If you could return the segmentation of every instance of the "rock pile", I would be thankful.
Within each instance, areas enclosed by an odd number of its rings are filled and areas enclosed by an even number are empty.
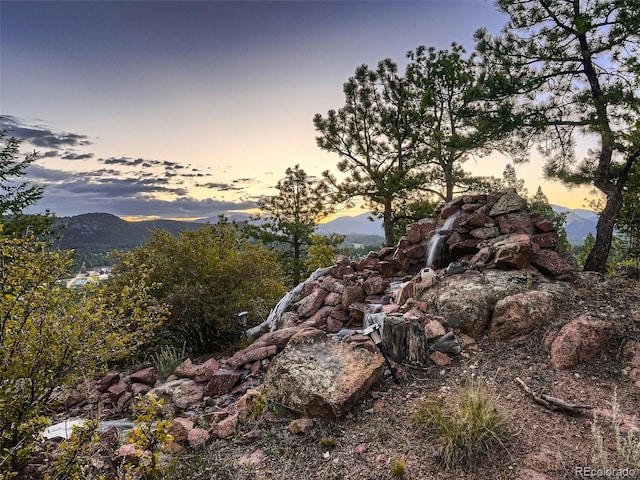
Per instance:
[[[424,267],[442,268],[455,261],[472,268],[525,269],[531,265],[546,275],[558,279],[569,279],[576,267],[564,259],[553,249],[558,245],[559,237],[551,222],[537,214],[528,212],[526,201],[512,189],[487,195],[468,195],[457,198],[441,206],[437,211],[437,219],[428,219],[409,225],[406,235],[399,240],[397,249],[386,248],[370,254],[358,264],[357,271],[376,270],[383,277],[387,278],[404,273],[415,274]],[[429,259],[433,259],[433,264],[424,265]],[[436,248],[436,252],[430,256],[430,249]]]
[[[78,386],[71,392],[66,392],[59,390],[54,392],[50,407],[53,411],[70,416],[87,416],[95,412],[99,412],[101,418],[110,418],[129,411],[132,399],[137,395],[146,393],[151,390],[158,380],[157,374],[154,368],[149,367],[138,371],[128,376],[122,376],[118,371],[111,371],[104,375],[92,380],[88,379]]]

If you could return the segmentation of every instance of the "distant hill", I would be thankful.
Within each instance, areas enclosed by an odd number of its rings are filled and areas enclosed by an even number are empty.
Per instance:
[[[556,213],[566,213],[566,217],[565,228],[567,232],[567,236],[570,243],[575,244],[583,244],[586,237],[589,233],[596,234],[596,226],[599,218],[597,214],[591,210],[581,209],[569,209],[565,207],[555,205],[551,206]]]
[[[159,220],[135,222],[128,222],[114,215],[106,213],[89,213],[70,217],[61,217],[56,220],[55,229],[62,227],[60,232],[61,238],[59,245],[61,249],[66,249],[98,251],[127,250],[143,244],[149,239],[154,229],[163,229],[175,234],[183,230],[195,230],[203,227],[200,223],[165,220]]]
[[[317,229],[317,233],[325,235],[331,233],[337,233],[345,235],[356,234],[363,235],[384,236],[384,232],[382,228],[382,221],[379,219],[369,220],[370,213],[364,213],[356,216],[350,216],[340,217],[328,222],[320,224]]]

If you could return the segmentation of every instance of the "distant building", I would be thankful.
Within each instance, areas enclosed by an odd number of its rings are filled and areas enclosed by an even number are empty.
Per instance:
[[[80,273],[72,278],[66,281],[66,288],[78,288],[83,286],[89,283],[97,283],[98,281],[95,276],[89,276],[85,273]]]

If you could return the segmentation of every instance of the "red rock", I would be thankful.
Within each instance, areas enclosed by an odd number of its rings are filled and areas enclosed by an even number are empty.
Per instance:
[[[157,382],[158,378],[157,373],[154,367],[149,367],[138,371],[134,373],[130,377],[130,381],[133,383],[142,383],[153,386]]]
[[[529,333],[551,315],[551,304],[548,297],[544,293],[537,291],[532,291],[505,297],[497,302],[494,311],[489,331],[489,336],[496,339],[505,340]]]
[[[330,268],[329,274],[333,277],[338,279],[342,279],[350,275],[354,275],[354,269],[350,266],[334,266]]]
[[[365,292],[363,288],[358,285],[351,286],[345,287],[344,291],[342,295],[342,300],[341,304],[344,310],[348,310],[349,306],[357,302],[362,302],[365,298]]]
[[[558,253],[552,250],[541,249],[534,253],[531,259],[531,263],[537,268],[544,273],[556,277],[562,277],[570,275],[576,271],[575,267],[562,258]]]
[[[129,407],[129,405],[133,397],[134,396],[132,392],[128,391],[118,398],[118,400],[116,404],[116,409],[118,412],[122,412]],[[136,384],[139,385],[141,384]]]
[[[235,354],[225,362],[233,368],[237,368],[245,364],[253,362],[257,360],[262,360],[270,357],[276,354],[277,348],[275,345],[259,346],[251,348],[253,345]],[[221,370],[217,370],[211,378],[212,378]]]
[[[215,358],[210,358],[203,363],[199,365],[197,365],[194,378],[195,382],[204,382],[208,381],[215,372],[220,369],[220,365]]]
[[[470,231],[470,235],[471,235],[475,238],[483,240],[485,239],[494,238],[500,235],[500,228],[493,226],[489,227],[482,227],[476,228]]]
[[[327,296],[328,292],[322,288],[318,288],[315,290],[300,301],[297,305],[297,312],[300,317],[309,317],[316,313],[322,304],[325,297]]]
[[[395,270],[392,263],[391,263],[387,261],[380,261],[378,266],[378,270],[380,274],[383,278],[391,278],[394,276]]]
[[[320,283],[319,281],[315,280],[313,281],[308,281],[304,282],[303,287],[302,293],[305,297],[309,295],[319,287]]]
[[[382,308],[382,312],[388,314],[388,315],[399,311],[400,307],[401,306],[396,303],[390,303],[392,304],[383,305]]]
[[[240,420],[246,422],[250,418],[254,403],[262,396],[262,386],[258,386],[257,388],[252,388],[247,390],[243,395],[236,403],[234,407],[235,412],[238,414]],[[222,418],[226,418],[227,414]]]
[[[194,423],[189,419],[180,417],[176,417],[171,420],[171,424],[169,430],[169,434],[171,434],[176,442],[183,442],[187,440],[189,432],[194,428]]]
[[[430,319],[424,327],[425,334],[427,339],[429,340],[437,338],[443,336],[446,332],[444,327],[440,321],[434,319]]]
[[[440,218],[444,220],[448,219],[448,218],[457,213],[460,209],[463,203],[463,198],[458,198],[450,201],[445,205],[443,207],[440,213]]]
[[[384,292],[389,285],[389,282],[380,276],[376,275],[372,275],[364,282],[363,287],[364,290],[367,295],[375,295]]]
[[[217,426],[216,430],[217,438],[225,439],[230,438],[235,434],[238,422],[238,414],[234,414],[220,421]]]
[[[303,417],[301,418],[295,419],[290,422],[287,428],[289,432],[294,435],[307,433],[313,427],[314,423],[312,419],[307,417]]]
[[[326,324],[327,319],[331,313],[336,307],[330,306],[325,306],[320,309],[312,316],[308,319],[303,322],[303,326],[304,325],[308,327],[319,328],[325,324]]]
[[[451,359],[444,353],[437,351],[430,354],[429,357],[436,365],[441,366],[445,366],[451,364]]]
[[[512,212],[523,210],[526,208],[526,200],[521,197],[514,191],[508,191],[499,198],[491,208],[489,216],[493,217]],[[488,198],[486,203],[490,204],[490,199]]]
[[[131,386],[131,391],[134,396],[143,395],[150,391],[152,388],[152,386],[141,383],[132,383]]]
[[[171,396],[174,405],[179,409],[186,410],[193,408],[201,403],[204,395],[204,386],[192,380],[188,380],[181,384],[178,388],[174,390]]]
[[[511,213],[500,215],[495,218],[500,231],[503,234],[521,233],[528,234],[534,234],[534,225],[528,213],[524,212],[519,212],[517,213]]]
[[[200,428],[194,428],[188,432],[187,440],[190,446],[194,446],[201,445],[205,443],[210,439],[211,435],[207,430]]]
[[[531,218],[537,230],[544,233],[550,232],[554,232],[554,226],[552,222],[547,219],[542,217],[538,214],[531,214]]]
[[[338,255],[336,258],[336,265],[341,266],[350,266],[351,262],[348,256],[344,255]]]
[[[343,322],[340,321],[330,316],[327,319],[327,332],[332,333],[336,333],[340,331],[343,327]]]
[[[134,464],[138,463],[140,458],[144,455],[145,451],[137,447],[134,443],[122,445],[118,450],[118,456],[122,458],[126,463]]]
[[[367,313],[369,313],[370,307],[368,304],[361,302],[357,302],[350,305],[348,310],[350,315],[355,321],[359,322],[363,321],[364,315]]]
[[[120,381],[120,376],[119,372],[115,371],[111,371],[95,381],[95,388],[101,393],[106,392],[109,387],[116,383]]]
[[[341,294],[335,292],[331,292],[325,297],[324,301],[324,305],[330,306],[334,306],[340,304],[341,302],[341,298],[342,298]]]
[[[205,395],[213,396],[224,395],[230,392],[241,377],[241,373],[237,371],[221,369],[214,373],[204,390]]]
[[[407,258],[412,259],[424,259],[425,255],[425,249],[421,245],[417,244],[413,244],[404,249],[404,254]]]
[[[486,214],[485,214],[484,210],[478,210],[473,213],[466,219],[465,224],[466,225],[477,228],[484,227],[487,220]]]
[[[555,232],[547,232],[549,233],[536,234],[531,237],[533,244],[537,245],[541,248],[548,248],[552,249],[556,247],[559,243],[559,235]]]
[[[530,236],[525,234],[512,234],[493,243],[492,246],[496,251],[494,262],[497,268],[504,269],[524,269],[528,267],[531,258],[532,248]]]
[[[379,259],[375,256],[367,256],[363,257],[357,265],[356,270],[360,272],[367,270],[376,270],[379,263]]]
[[[453,258],[457,259],[465,255],[471,254],[475,254],[478,249],[477,247],[480,241],[481,240],[475,239],[467,239],[449,246],[449,251]]]
[[[490,260],[492,253],[493,253],[491,249],[487,247],[483,247],[469,260],[469,264],[473,267],[480,262],[486,264]]]
[[[461,207],[464,212],[470,213],[474,212],[479,209],[483,206],[483,204],[477,203],[466,203]]]
[[[382,376],[384,368],[384,359],[381,355],[372,354],[361,348],[356,348],[349,344],[332,339],[320,331],[294,335],[286,347],[273,361],[268,369],[264,388],[265,396],[295,411],[304,412],[306,416],[334,418],[340,417],[347,413]]]
[[[341,294],[344,290],[344,286],[343,282],[335,278],[328,276],[323,279],[321,283],[321,287],[328,292]]]
[[[345,322],[347,321],[349,317],[349,313],[340,306],[336,306],[331,312],[330,316],[336,320],[340,321],[341,322]]]
[[[361,455],[367,453],[368,451],[368,447],[366,444],[362,443],[360,444],[359,444],[355,447],[355,451],[356,453]]]
[[[393,255],[395,251],[395,247],[388,246],[382,248],[378,251],[377,255],[380,260],[383,260],[389,258]]]
[[[116,400],[127,390],[127,385],[124,381],[120,380],[119,382],[115,384],[110,386],[107,390],[108,393],[111,400],[115,401]]]
[[[288,342],[291,337],[298,332],[301,327],[291,327],[287,328],[284,328],[267,333],[261,336],[259,340],[263,342],[267,345],[274,345],[278,348],[284,348]]]
[[[551,364],[558,369],[566,369],[588,360],[599,354],[616,333],[616,328],[614,324],[603,320],[590,320],[586,315],[582,315],[563,326],[558,334],[551,344]]]
[[[192,359],[188,358],[175,368],[174,374],[179,378],[194,378],[196,374],[197,365],[192,364]]]

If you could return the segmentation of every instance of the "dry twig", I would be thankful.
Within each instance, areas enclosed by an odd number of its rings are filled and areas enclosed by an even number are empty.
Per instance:
[[[595,407],[591,405],[571,404],[561,399],[544,394],[537,394],[518,377],[515,379],[532,398],[535,402],[542,405],[551,411],[560,410],[575,414],[579,413],[583,410],[588,409],[594,409]]]

